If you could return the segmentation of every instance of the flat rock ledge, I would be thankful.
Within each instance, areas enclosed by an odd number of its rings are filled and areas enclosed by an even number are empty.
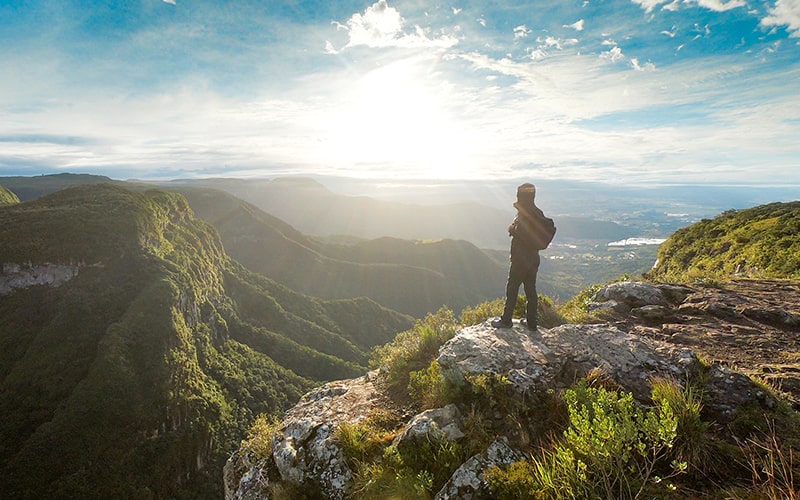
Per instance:
[[[696,373],[701,365],[692,350],[627,333],[608,325],[564,325],[550,329],[539,328],[537,332],[531,332],[515,321],[513,327],[496,329],[487,322],[466,328],[442,347],[438,359],[443,376],[452,383],[461,385],[468,374],[504,375],[517,391],[522,394],[554,388],[568,387],[577,379],[598,368],[641,401],[648,401],[650,390],[648,380],[655,375],[670,376],[679,380]]]

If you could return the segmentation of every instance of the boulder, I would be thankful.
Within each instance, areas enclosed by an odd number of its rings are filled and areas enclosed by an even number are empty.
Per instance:
[[[522,454],[514,450],[509,446],[507,438],[502,437],[495,440],[483,453],[475,455],[470,458],[456,470],[448,481],[435,496],[435,500],[448,500],[452,499],[465,500],[491,499],[492,497],[484,478],[485,472],[495,466],[510,464],[525,458]]]
[[[395,438],[394,443],[396,447],[413,446],[426,441],[455,441],[464,437],[460,412],[455,404],[449,404],[442,408],[427,410],[413,417],[400,434]]]
[[[596,294],[596,301],[601,302],[614,300],[619,304],[624,304],[630,309],[650,305],[668,306],[669,304],[664,294],[660,288],[654,285],[643,282],[629,282],[618,282],[607,285],[601,288]]]
[[[386,399],[374,386],[375,372],[370,372],[364,376],[354,379],[331,382],[309,392],[292,408],[287,412],[281,423],[280,430],[273,440],[273,452],[269,459],[253,464],[249,470],[237,479],[234,472],[242,470],[242,463],[247,464],[250,458],[241,456],[241,450],[231,457],[225,467],[232,472],[224,475],[226,500],[249,498],[268,498],[267,486],[270,468],[277,470],[276,478],[299,485],[311,491],[323,491],[326,498],[342,499],[347,497],[352,483],[352,472],[334,436],[336,428],[343,422],[355,423],[364,420],[377,409],[385,407]]]
[[[520,395],[556,387],[568,387],[576,380],[593,370],[599,368],[637,398],[645,402],[649,399],[650,389],[648,381],[652,376],[660,374],[683,380],[698,369],[699,361],[691,349],[676,347],[670,344],[624,332],[611,325],[564,325],[547,330],[543,328],[531,335],[518,324],[511,328],[494,328],[488,322],[465,328],[443,346],[437,359],[444,378],[454,385],[464,385],[469,375],[482,374],[504,376]]]

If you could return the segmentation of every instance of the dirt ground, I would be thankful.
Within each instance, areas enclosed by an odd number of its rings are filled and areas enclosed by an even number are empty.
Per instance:
[[[721,286],[691,286],[689,294],[681,301],[674,304],[663,317],[658,319],[640,319],[632,315],[618,318],[616,325],[624,330],[690,348],[707,361],[720,363],[761,380],[785,395],[796,409],[800,409],[800,282],[762,280],[736,280]]]

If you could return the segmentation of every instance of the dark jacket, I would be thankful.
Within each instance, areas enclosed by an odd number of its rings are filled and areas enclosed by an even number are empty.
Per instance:
[[[512,238],[511,242],[510,257],[512,262],[526,265],[538,264],[539,260],[538,251],[546,246],[542,244],[543,226],[545,219],[544,213],[532,203],[524,205],[518,202],[513,204],[518,211],[517,215],[508,229],[509,234]]]

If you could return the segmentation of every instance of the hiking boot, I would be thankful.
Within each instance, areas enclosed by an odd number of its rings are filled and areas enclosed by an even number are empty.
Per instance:
[[[529,332],[537,332],[538,330],[537,325],[535,324],[529,324],[526,319],[522,319],[521,321],[521,325],[528,329]]]
[[[491,322],[491,326],[495,328],[511,328],[513,325],[512,321],[507,321],[500,318],[501,319],[494,320]]]

